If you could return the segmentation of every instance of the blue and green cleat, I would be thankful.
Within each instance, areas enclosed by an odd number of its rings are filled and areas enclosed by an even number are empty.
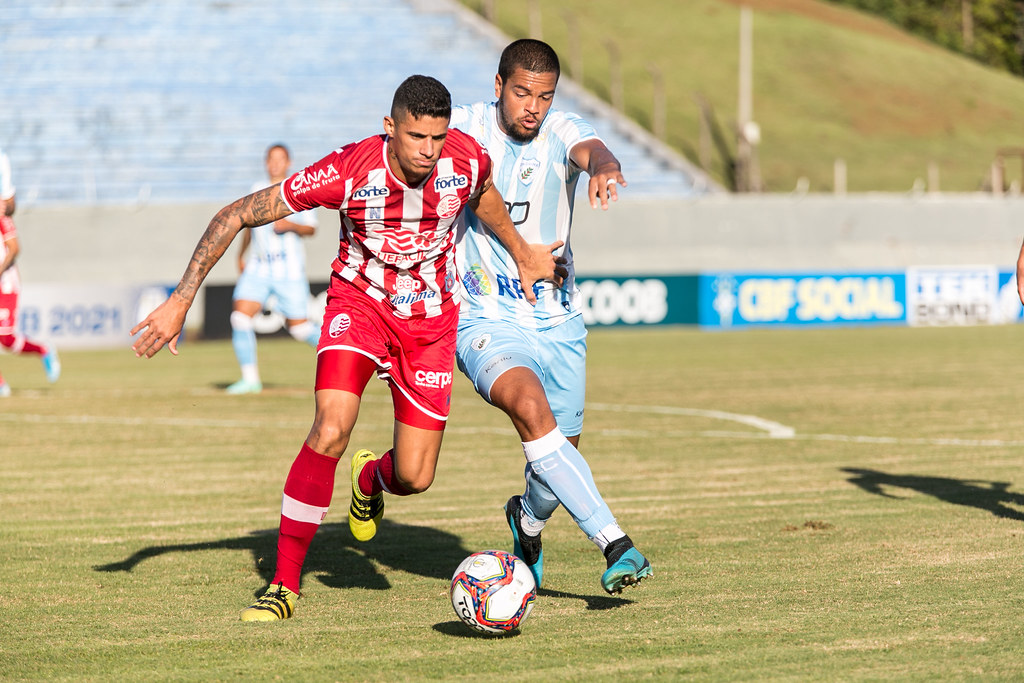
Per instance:
[[[643,579],[653,575],[653,571],[649,562],[634,546],[628,535],[609,544],[604,551],[608,567],[601,577],[601,583],[604,590],[610,594],[621,593],[626,586],[636,585]]]

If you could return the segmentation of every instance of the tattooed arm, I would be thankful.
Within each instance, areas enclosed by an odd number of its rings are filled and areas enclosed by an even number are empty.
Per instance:
[[[223,255],[234,238],[242,229],[267,224],[292,214],[280,195],[280,185],[275,185],[244,197],[221,209],[211,221],[196,247],[189,263],[178,285],[170,297],[130,331],[131,336],[141,332],[132,347],[138,357],[152,357],[166,344],[172,354],[177,355],[177,340],[183,326],[187,312],[192,304],[201,284],[213,267]]]

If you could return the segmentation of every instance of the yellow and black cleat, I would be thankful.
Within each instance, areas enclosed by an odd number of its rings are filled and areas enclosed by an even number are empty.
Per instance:
[[[351,463],[352,495],[349,513],[349,525],[351,533],[358,541],[368,541],[376,535],[378,525],[382,518],[384,507],[383,492],[368,496],[362,493],[358,484],[360,473],[367,463],[377,458],[370,450],[360,450],[353,455]]]
[[[298,594],[286,588],[280,583],[271,585],[265,593],[254,604],[242,611],[240,617],[242,621],[273,621],[286,619],[292,616],[295,603],[298,598]]]

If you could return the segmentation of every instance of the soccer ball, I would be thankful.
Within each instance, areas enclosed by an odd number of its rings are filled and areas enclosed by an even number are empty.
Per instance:
[[[531,612],[536,595],[536,585],[529,567],[520,559],[509,553],[498,550],[489,550],[472,554],[463,560],[455,571],[449,592],[452,605],[459,618],[471,628],[481,633],[498,634],[506,633],[520,626]]]

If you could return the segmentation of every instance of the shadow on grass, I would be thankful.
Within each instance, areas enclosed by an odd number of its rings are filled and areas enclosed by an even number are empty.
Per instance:
[[[335,588],[363,588],[382,591],[391,588],[387,578],[377,570],[374,563],[429,578],[450,579],[455,567],[470,553],[454,535],[428,527],[398,524],[384,519],[376,538],[366,543],[357,542],[349,531],[347,523],[322,524],[311,545],[303,567],[303,579],[312,574],[324,585]],[[277,528],[254,531],[245,536],[188,544],[160,545],[143,548],[121,561],[93,567],[98,572],[130,572],[147,559],[173,553],[188,553],[211,550],[242,550],[250,553],[256,569],[268,584],[273,577],[276,552]]]
[[[841,468],[841,471],[854,475],[847,481],[870,493],[889,498],[901,498],[885,491],[883,487],[903,488],[923,493],[952,504],[972,507],[987,511],[998,517],[1020,521],[1024,521],[1024,512],[1007,506],[1006,504],[1024,506],[1024,494],[1009,492],[1012,483],[980,480],[964,480],[951,478],[913,475],[896,475],[869,469],[851,468]]]

